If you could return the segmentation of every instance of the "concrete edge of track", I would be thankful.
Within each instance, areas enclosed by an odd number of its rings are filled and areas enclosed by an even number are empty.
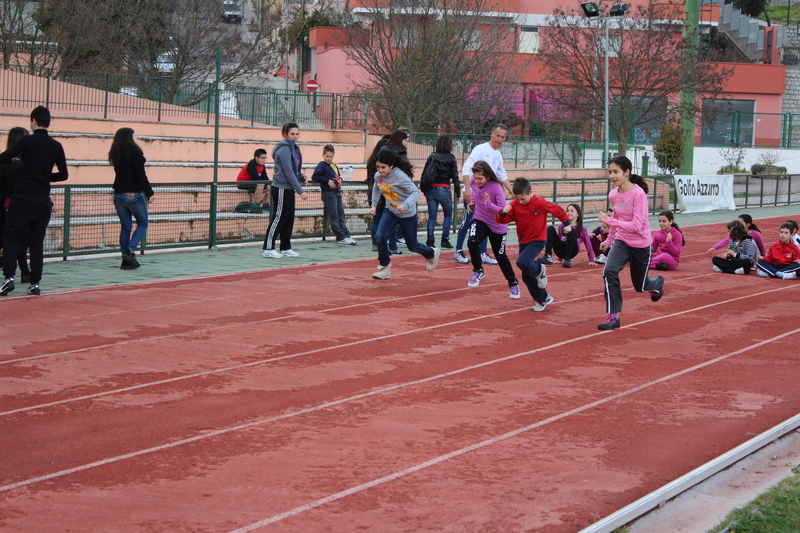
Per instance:
[[[800,426],[800,413],[722,455],[656,490],[588,527],[578,533],[609,533],[639,518],[662,504],[686,491],[791,432]]]

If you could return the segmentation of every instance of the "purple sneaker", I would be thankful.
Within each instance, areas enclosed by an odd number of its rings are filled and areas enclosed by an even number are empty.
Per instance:
[[[517,285],[509,287],[510,293],[510,298],[513,299],[520,299],[520,292],[519,285]]]
[[[482,280],[485,275],[483,271],[479,271],[477,272],[473,272],[470,278],[468,283],[468,287],[474,288],[479,286],[480,280]]]

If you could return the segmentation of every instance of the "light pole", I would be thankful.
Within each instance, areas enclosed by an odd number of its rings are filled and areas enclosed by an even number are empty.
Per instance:
[[[586,17],[591,19],[597,17],[603,20],[605,28],[604,49],[605,72],[604,83],[604,149],[601,164],[604,166],[610,158],[609,145],[609,139],[610,135],[609,128],[609,29],[608,22],[610,18],[619,18],[624,17],[629,8],[629,4],[625,3],[614,3],[609,12],[608,16],[601,17],[601,12],[599,6],[594,2],[585,2],[580,4],[583,11]]]

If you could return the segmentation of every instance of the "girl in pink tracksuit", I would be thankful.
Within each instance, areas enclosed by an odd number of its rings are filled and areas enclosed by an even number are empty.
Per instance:
[[[680,262],[680,258],[682,247],[686,243],[682,233],[677,223],[674,222],[674,216],[672,212],[668,210],[660,213],[658,218],[660,229],[653,233],[652,241],[653,256],[651,260],[649,268],[663,271],[670,270],[676,270]]]

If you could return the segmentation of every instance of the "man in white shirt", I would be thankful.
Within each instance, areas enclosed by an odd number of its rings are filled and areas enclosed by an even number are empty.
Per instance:
[[[463,193],[465,216],[458,232],[454,254],[454,260],[463,264],[470,262],[463,252],[463,245],[468,230],[472,222],[472,213],[467,212],[466,206],[471,200],[471,189],[469,183],[472,173],[472,168],[475,163],[482,160],[488,162],[506,190],[511,194],[511,182],[508,178],[504,168],[503,157],[499,150],[500,146],[505,142],[508,134],[508,127],[503,124],[498,124],[493,130],[489,141],[475,147],[465,162],[462,169]],[[496,260],[486,253],[486,239],[479,245],[483,264],[497,264]]]

